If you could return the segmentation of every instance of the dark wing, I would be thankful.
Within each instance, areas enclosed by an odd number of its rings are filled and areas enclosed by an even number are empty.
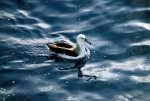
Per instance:
[[[69,44],[70,43],[63,42],[61,43],[51,44],[47,44],[47,45],[49,49],[57,54],[65,54],[70,56],[74,56],[75,57],[79,55],[72,50],[74,50],[74,46]]]

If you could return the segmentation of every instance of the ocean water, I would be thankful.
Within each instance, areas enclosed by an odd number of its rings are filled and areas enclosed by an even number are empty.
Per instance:
[[[1,0],[0,3],[0,101],[150,101],[150,1],[146,0]],[[46,48],[46,44],[56,42],[54,41],[66,40],[76,44],[76,36],[81,33],[85,34],[87,38],[92,44],[92,45],[85,44],[91,52],[90,57],[80,69],[76,68],[71,70],[59,70],[59,68],[65,68],[73,66],[74,62],[58,61],[49,58],[51,52]],[[92,77],[96,77],[96,80]]]

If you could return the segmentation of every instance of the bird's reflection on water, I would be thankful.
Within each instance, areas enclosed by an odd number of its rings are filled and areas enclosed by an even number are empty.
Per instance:
[[[75,63],[75,65],[70,67],[62,68],[58,68],[58,70],[67,70],[78,69],[78,77],[87,77],[89,78],[85,81],[89,81],[93,79],[94,80],[98,79],[97,78],[96,76],[92,75],[83,75],[81,68],[83,68],[84,67],[86,63],[89,58],[89,54],[88,53],[85,57],[75,60],[70,60],[58,57],[57,54],[50,54],[50,56],[48,56],[48,60],[55,60],[55,62],[61,62],[59,61],[67,62],[71,62]]]

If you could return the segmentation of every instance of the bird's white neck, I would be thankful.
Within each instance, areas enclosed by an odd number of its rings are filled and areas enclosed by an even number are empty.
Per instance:
[[[77,41],[77,45],[75,49],[75,52],[79,55],[83,55],[83,57],[86,53],[84,43],[85,42]]]

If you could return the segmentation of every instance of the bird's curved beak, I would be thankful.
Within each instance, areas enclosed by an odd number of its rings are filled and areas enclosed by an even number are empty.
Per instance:
[[[91,45],[91,42],[89,42],[85,37],[85,40],[83,40]]]

